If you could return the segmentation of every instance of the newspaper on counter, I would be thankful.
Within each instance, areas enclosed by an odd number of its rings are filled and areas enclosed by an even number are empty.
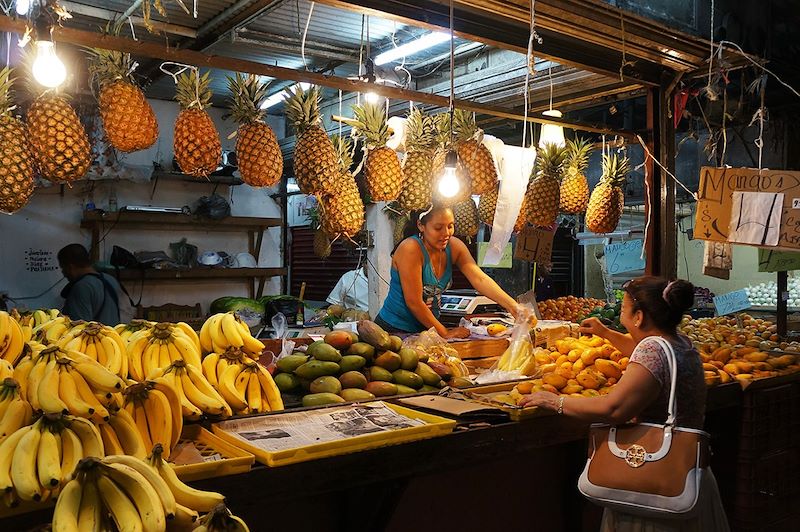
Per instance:
[[[272,452],[281,451],[370,434],[420,426],[426,423],[399,414],[389,408],[382,402],[365,404],[354,404],[341,407],[310,411],[230,420],[218,423],[217,427],[248,443],[265,451]]]

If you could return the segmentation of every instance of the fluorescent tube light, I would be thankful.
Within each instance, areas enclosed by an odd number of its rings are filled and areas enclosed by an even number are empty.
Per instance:
[[[285,92],[287,88],[294,89],[299,84],[294,84],[275,93],[268,97],[261,105],[261,109],[267,109],[281,103],[285,100]],[[311,85],[310,83],[300,82],[299,86],[305,91],[309,89]]]
[[[410,56],[444,42],[448,41],[450,37],[449,33],[439,32],[432,32],[412,41],[382,53],[375,58],[374,64],[379,66],[390,62],[400,58]]]

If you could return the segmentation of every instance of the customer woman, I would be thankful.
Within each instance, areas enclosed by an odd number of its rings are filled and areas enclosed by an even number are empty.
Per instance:
[[[581,333],[598,335],[608,340],[630,360],[622,378],[607,395],[590,399],[560,396],[547,392],[539,392],[525,396],[520,403],[524,406],[536,406],[590,422],[622,424],[634,419],[640,422],[665,423],[671,380],[667,354],[654,337],[662,337],[672,345],[677,363],[676,424],[682,427],[703,429],[706,389],[701,360],[688,338],[678,333],[677,327],[684,313],[693,303],[694,286],[685,280],[669,281],[660,277],[639,277],[625,284],[620,321],[631,334],[625,335],[608,329],[596,318],[584,319],[580,329]],[[729,530],[713,474],[707,470],[695,512],[686,520],[661,520],[630,515],[605,509],[601,531],[714,531]]]
[[[414,211],[404,231],[404,238],[393,252],[389,293],[375,321],[385,329],[395,332],[415,333],[434,328],[440,336],[447,338],[469,336],[465,328],[448,329],[438,320],[442,293],[451,286],[453,264],[461,271],[476,290],[494,301],[516,316],[518,303],[480,269],[464,243],[454,236],[454,215],[449,207],[436,206],[426,211]]]

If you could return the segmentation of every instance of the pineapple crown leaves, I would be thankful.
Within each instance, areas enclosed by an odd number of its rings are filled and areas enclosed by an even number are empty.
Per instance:
[[[385,110],[383,106],[369,103],[361,105],[357,105],[353,107],[353,111],[355,118],[353,126],[356,131],[356,135],[366,140],[368,148],[384,147],[390,136]]]
[[[14,70],[8,67],[4,67],[0,72],[0,116],[9,116],[16,106],[12,103],[12,87],[16,78],[11,77]]]
[[[134,61],[129,53],[124,53],[116,51],[97,48],[89,49],[90,62],[89,65],[89,73],[92,86],[100,88],[119,80],[129,83],[134,83],[133,74],[134,70],[138,67],[138,63]]]
[[[321,118],[319,110],[320,96],[320,87],[314,86],[305,91],[299,84],[292,87],[287,88],[285,92],[286,110],[286,116],[295,129],[296,133],[300,135],[308,129],[315,126],[319,126],[321,122]]]
[[[537,155],[535,163],[535,171],[539,174],[560,180],[567,153],[567,149],[552,143],[547,143],[542,147],[537,147]]]
[[[201,76],[198,69],[191,67],[186,69],[175,77],[176,81],[176,99],[184,110],[195,109],[202,110],[209,106],[212,95],[212,92],[209,87],[210,79],[209,80],[210,70]]]
[[[448,149],[451,143],[451,138],[450,117],[449,113],[445,112],[434,116],[433,119],[436,130],[436,143],[439,148]]]
[[[331,141],[334,147],[334,151],[337,155],[342,172],[348,172],[353,164],[353,143],[349,138],[338,134],[331,135]]]
[[[573,169],[577,172],[582,172],[587,168],[589,161],[589,157],[593,149],[592,143],[588,140],[584,138],[579,138],[575,140],[567,140],[566,143],[567,152],[565,166],[569,169]]]
[[[603,154],[602,161],[602,174],[601,181],[606,182],[614,186],[620,187],[623,186],[631,169],[629,158],[624,155],[621,156],[615,153],[611,154]]]
[[[231,94],[229,98],[231,114],[236,123],[243,124],[257,122],[261,120],[264,112],[261,108],[261,105],[266,98],[268,93],[268,85],[260,80],[258,76],[251,74],[246,76],[237,72],[234,77],[227,76],[228,88]]]
[[[478,127],[473,113],[462,109],[455,109],[453,119],[453,132],[457,141],[461,142],[469,140],[479,135],[481,131]]]
[[[322,218],[322,213],[320,207],[322,202],[318,201],[317,205],[313,207],[307,208],[307,215],[309,219],[311,228],[314,230],[319,230],[321,226]]]
[[[405,127],[406,133],[406,151],[424,151],[434,149],[437,143],[437,134],[436,125],[433,117],[424,113],[418,108],[415,107],[408,116]]]

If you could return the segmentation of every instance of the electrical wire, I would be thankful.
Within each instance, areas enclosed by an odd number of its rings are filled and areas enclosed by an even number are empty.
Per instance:
[[[49,292],[59,284],[66,280],[66,277],[61,277],[51,285],[47,289],[40,293],[36,295],[32,296],[14,297],[6,295],[5,298],[9,300],[17,302],[27,300],[37,299],[45,295]]]
[[[309,12],[303,33],[301,43],[301,55],[304,67],[308,72],[308,66],[306,61],[305,52],[305,47],[307,35],[313,12],[315,6],[315,2],[311,2]]]

